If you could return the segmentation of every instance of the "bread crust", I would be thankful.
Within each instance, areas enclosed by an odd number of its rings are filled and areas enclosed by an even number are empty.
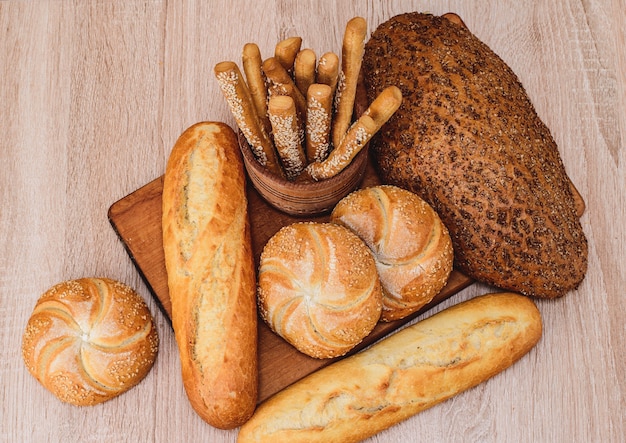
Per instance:
[[[488,379],[510,366],[530,350],[540,339],[542,330],[540,313],[529,297],[511,293],[500,293],[480,296],[447,309],[400,331],[359,353],[325,367],[276,394],[258,407],[254,415],[239,431],[238,443],[261,442],[357,442],[369,437]]]
[[[514,73],[502,60],[463,26],[441,17],[417,13],[397,15],[379,26],[366,44],[363,66],[365,83],[370,101],[388,85],[399,85],[404,99],[402,105],[381,131],[372,140],[370,145],[383,182],[396,185],[415,192],[434,207],[448,228],[453,241],[457,268],[473,278],[510,290],[538,297],[558,297],[577,287],[584,277],[587,267],[587,242],[578,217],[571,184],[550,131],[537,115],[523,87]]]
[[[239,426],[249,418],[256,407],[258,383],[257,350],[256,279],[251,244],[243,164],[234,131],[226,124],[215,122],[200,122],[187,129],[179,138],[170,155],[165,174],[163,192],[163,240],[170,298],[172,305],[172,322],[180,354],[183,380],[187,395],[195,411],[212,426],[227,429]]]
[[[315,358],[329,358],[344,355],[362,341],[372,330],[380,318],[381,310],[381,289],[373,257],[364,243],[349,229],[335,224],[314,222],[299,222],[283,227],[266,244],[261,255],[259,268],[258,299],[260,314],[271,329],[290,343],[300,351]]]
[[[332,222],[341,224],[349,228],[361,238],[373,253],[383,292],[383,303],[382,320],[389,321],[401,319],[417,311],[432,300],[446,284],[452,270],[453,260],[452,243],[447,229],[431,206],[414,193],[398,187],[389,185],[381,185],[357,190],[342,199],[334,208],[330,218]]]
[[[108,278],[82,278],[56,284],[40,297],[27,324],[22,343],[22,354],[29,372],[45,387],[62,401],[79,406],[90,406],[112,399],[138,384],[148,373],[152,367],[158,351],[158,337],[152,316],[143,300],[133,289],[122,283]]]

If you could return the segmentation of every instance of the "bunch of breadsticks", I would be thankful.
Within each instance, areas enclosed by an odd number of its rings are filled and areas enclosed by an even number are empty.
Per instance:
[[[276,45],[274,56],[263,60],[258,46],[254,43],[244,44],[242,55],[243,75],[235,61],[225,61],[218,63],[213,70],[237,125],[247,141],[257,161],[273,173],[290,181],[311,179],[316,181],[330,178],[343,170],[400,106],[402,98],[400,90],[394,85],[383,91],[357,120],[353,122],[353,113],[367,30],[366,20],[357,16],[347,23],[342,46],[341,61],[337,54],[328,51],[318,58],[312,49],[302,48],[302,39],[298,37],[287,38]]]

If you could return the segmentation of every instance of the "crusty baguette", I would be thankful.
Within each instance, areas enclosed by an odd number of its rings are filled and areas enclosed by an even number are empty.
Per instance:
[[[258,407],[252,418],[240,430],[237,442],[353,442],[362,440],[484,381],[510,366],[530,350],[541,337],[542,330],[540,312],[529,298],[514,293],[501,293],[481,296],[449,308],[403,330],[359,353],[326,367],[299,381],[272,397]]]
[[[172,323],[179,349],[184,385],[192,406],[203,419],[213,426],[225,429],[237,427],[250,417],[256,405],[258,388],[257,347],[256,280],[251,245],[243,164],[234,131],[226,123],[202,122],[192,126],[181,135],[170,154],[163,185],[163,241],[170,297],[172,305]]]

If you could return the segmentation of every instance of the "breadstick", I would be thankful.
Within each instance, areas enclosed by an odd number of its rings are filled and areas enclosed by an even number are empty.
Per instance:
[[[242,53],[242,62],[247,84],[258,116],[265,128],[266,133],[270,133],[271,128],[267,114],[267,90],[264,75],[262,69],[262,60],[259,48],[256,43],[248,43],[244,45]]]
[[[299,51],[295,60],[294,71],[294,76],[296,85],[302,94],[302,95],[306,97],[309,86],[315,82],[316,72],[316,53],[311,49],[307,49]]]
[[[305,154],[302,145],[302,130],[298,120],[296,108],[293,99],[289,96],[274,96],[270,98],[268,106],[268,115],[272,126],[274,137],[274,142],[288,180],[293,180],[301,173],[306,164]]]
[[[299,118],[303,121],[306,111],[306,100],[295,84],[292,78],[282,64],[274,57],[270,57],[263,62],[262,67],[269,84],[270,96],[273,94],[278,95],[289,95],[293,99],[297,109]]]
[[[337,85],[339,73],[340,64],[338,55],[333,52],[327,52],[320,57],[318,62],[317,71],[316,83],[329,85],[331,89],[331,95],[334,97]]]
[[[332,150],[326,160],[309,164],[305,170],[313,180],[320,180],[329,178],[341,172],[352,160],[371,138],[389,119],[401,104],[402,94],[397,86],[389,86],[375,99],[365,112],[350,128],[343,139],[340,145]]]
[[[310,163],[315,161],[320,162],[326,158],[330,150],[330,127],[332,115],[332,103],[333,97],[330,85],[314,83],[309,87],[307,97],[306,128],[306,153],[308,162]]]
[[[250,146],[255,157],[259,163],[274,173],[283,176],[272,142],[260,122],[249,90],[236,63],[229,61],[223,61],[214,66],[214,72],[221,89],[239,128],[244,135]]]
[[[283,40],[277,43],[275,48],[275,52],[274,56],[283,67],[288,71],[292,70],[294,65],[297,54],[300,50],[302,41],[302,37],[291,37]]]
[[[335,147],[339,146],[342,140],[351,124],[357,84],[363,56],[367,27],[365,19],[361,17],[355,17],[348,22],[346,26],[342,47],[342,51],[341,70],[335,98],[335,111],[332,128],[332,142]]]

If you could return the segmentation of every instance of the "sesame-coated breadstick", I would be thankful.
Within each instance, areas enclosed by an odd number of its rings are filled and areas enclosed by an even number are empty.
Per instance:
[[[306,165],[306,160],[304,150],[302,146],[302,129],[298,119],[295,105],[293,99],[289,96],[279,96],[270,97],[268,107],[268,113],[274,136],[274,142],[284,170],[287,180],[294,180],[302,171]]]
[[[342,68],[339,77],[339,81],[335,98],[335,111],[332,130],[332,142],[335,147],[339,146],[342,140],[351,124],[357,84],[363,58],[365,41],[367,29],[367,24],[364,18],[360,17],[354,17],[346,25],[342,47]]]
[[[293,37],[287,38],[278,42],[275,47],[275,51],[274,56],[278,61],[285,69],[287,71],[291,71],[293,68],[297,54],[300,50],[302,41],[302,37]]]
[[[395,86],[389,86],[375,99],[364,113],[350,128],[343,139],[340,145],[332,150],[326,160],[309,164],[305,170],[314,180],[327,179],[341,172],[352,160],[378,130],[384,125],[400,106],[402,99],[401,90]]]
[[[246,77],[246,81],[258,116],[265,128],[267,135],[272,130],[267,115],[267,90],[264,75],[262,69],[262,60],[259,48],[256,43],[246,43],[243,48],[242,55],[242,63],[244,72]]]
[[[316,64],[317,60],[316,53],[311,49],[306,48],[299,51],[295,60],[294,71],[294,77],[296,85],[302,94],[302,95],[306,97],[309,86],[315,82],[316,74]]]
[[[313,83],[308,89],[307,100],[306,127],[306,151],[307,159],[309,163],[316,161],[321,162],[326,158],[330,150],[330,129],[332,114],[333,97],[330,85]]]
[[[239,128],[248,142],[255,157],[259,163],[277,175],[284,176],[277,158],[274,147],[268,135],[260,122],[249,90],[236,63],[229,61],[223,61],[214,66],[214,72],[223,94]]]
[[[287,95],[291,96],[295,103],[299,118],[303,121],[306,111],[306,100],[295,84],[288,72],[275,57],[270,57],[263,62],[262,67],[269,84],[270,96],[273,94],[278,95]]]
[[[331,89],[331,95],[334,97],[337,85],[340,66],[339,56],[333,52],[327,52],[320,57],[318,61],[316,83],[329,85]]]

